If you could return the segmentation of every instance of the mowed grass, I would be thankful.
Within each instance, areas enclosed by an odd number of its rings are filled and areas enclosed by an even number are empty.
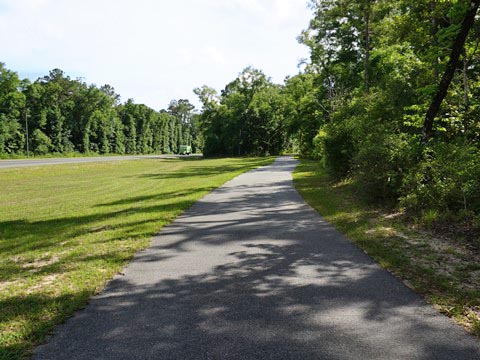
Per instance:
[[[385,209],[366,204],[356,195],[356,188],[351,181],[337,182],[332,179],[318,161],[303,160],[294,173],[294,182],[297,189],[309,204],[314,208],[328,221],[366,252],[380,264],[403,280],[405,284],[421,294],[441,312],[453,318],[474,335],[480,336],[480,255],[478,251],[459,239],[440,238],[417,227],[405,219],[402,213],[393,213]]]
[[[16,359],[28,356],[34,345],[42,341],[55,325],[70,316],[75,310],[84,306],[92,295],[102,289],[110,278],[121,270],[136,251],[147,247],[152,236],[201,197],[230,179],[250,169],[273,162],[271,158],[238,158],[234,159],[157,159],[60,165],[15,169],[0,169],[0,359]]]

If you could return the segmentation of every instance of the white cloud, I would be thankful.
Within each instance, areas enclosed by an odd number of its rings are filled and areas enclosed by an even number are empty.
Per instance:
[[[181,1],[129,0],[0,0],[0,61],[6,62],[8,67],[22,74],[44,72],[58,66],[74,77],[83,76],[89,82],[98,84],[111,83],[124,99],[132,97],[157,109],[166,106],[171,99],[180,97],[194,99],[192,88],[205,84],[220,88],[235,77],[245,66],[252,65],[262,69],[277,81],[281,81],[283,77],[296,71],[296,65],[299,59],[306,56],[307,50],[296,42],[296,37],[308,23],[309,15],[303,0],[185,0]]]

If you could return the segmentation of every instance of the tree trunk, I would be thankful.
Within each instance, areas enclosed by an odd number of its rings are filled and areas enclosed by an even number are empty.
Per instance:
[[[468,62],[466,54],[466,50],[464,47],[463,54],[463,81],[464,103],[464,113],[465,111],[463,123],[464,127],[464,132],[466,133],[468,129],[468,120],[469,116],[468,114],[470,106],[469,95],[468,70]]]
[[[459,58],[463,50],[467,36],[474,23],[476,14],[480,4],[480,0],[471,0],[470,7],[465,16],[461,24],[461,26],[453,44],[449,60],[441,80],[436,94],[433,99],[427,112],[424,121],[422,133],[422,143],[425,144],[433,137],[433,126],[434,120],[438,113],[443,100],[447,93],[448,88],[453,78],[454,74],[459,62]]]
[[[239,135],[238,150],[238,156],[241,156],[241,150],[242,134],[242,130],[240,127],[239,131]]]
[[[431,33],[435,52],[438,47],[438,20],[436,12],[437,2],[436,0],[432,0],[430,3],[430,8],[432,15],[432,22]],[[435,54],[435,56],[433,60],[433,64],[434,80],[436,84],[438,82],[439,74],[439,66],[438,57],[436,53]]]
[[[463,55],[463,79],[464,97],[464,101],[465,111],[468,111],[470,106],[469,97],[469,93],[468,72],[468,63],[466,55],[466,51],[464,48]]]
[[[366,93],[369,93],[369,69],[370,47],[370,4],[368,3],[366,8],[365,15],[365,23],[366,27],[365,34],[365,89]]]

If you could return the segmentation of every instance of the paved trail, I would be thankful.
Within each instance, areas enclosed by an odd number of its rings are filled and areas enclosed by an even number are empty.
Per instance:
[[[158,235],[148,250],[138,253],[123,275],[114,279],[103,293],[93,299],[87,308],[59,327],[47,344],[36,349],[35,359],[374,359],[480,359],[480,342],[430,306],[344,238],[306,204],[292,186],[291,173],[296,165],[295,159],[285,157],[268,166],[241,175],[205,197]]]
[[[53,165],[58,164],[81,163],[103,162],[116,161],[145,159],[182,158],[182,155],[132,155],[130,156],[104,156],[96,157],[50,158],[25,159],[13,160],[0,160],[0,169],[5,168],[30,167],[34,166]],[[200,156],[196,154],[191,156]]]

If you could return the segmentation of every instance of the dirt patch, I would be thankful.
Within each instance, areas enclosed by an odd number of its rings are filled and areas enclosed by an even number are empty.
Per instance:
[[[20,280],[16,279],[18,280],[8,281],[0,281],[0,292],[10,287],[11,286],[15,286],[19,284],[20,284]]]
[[[42,270],[44,267],[52,265],[58,262],[61,259],[57,256],[55,255],[48,257],[44,257],[40,259],[26,262],[21,265],[22,268],[27,269],[33,272],[37,272]]]
[[[34,286],[28,288],[28,289],[26,293],[28,294],[35,293],[39,290],[47,286],[52,284],[57,280],[58,276],[58,274],[51,274],[45,276],[38,280]]]

